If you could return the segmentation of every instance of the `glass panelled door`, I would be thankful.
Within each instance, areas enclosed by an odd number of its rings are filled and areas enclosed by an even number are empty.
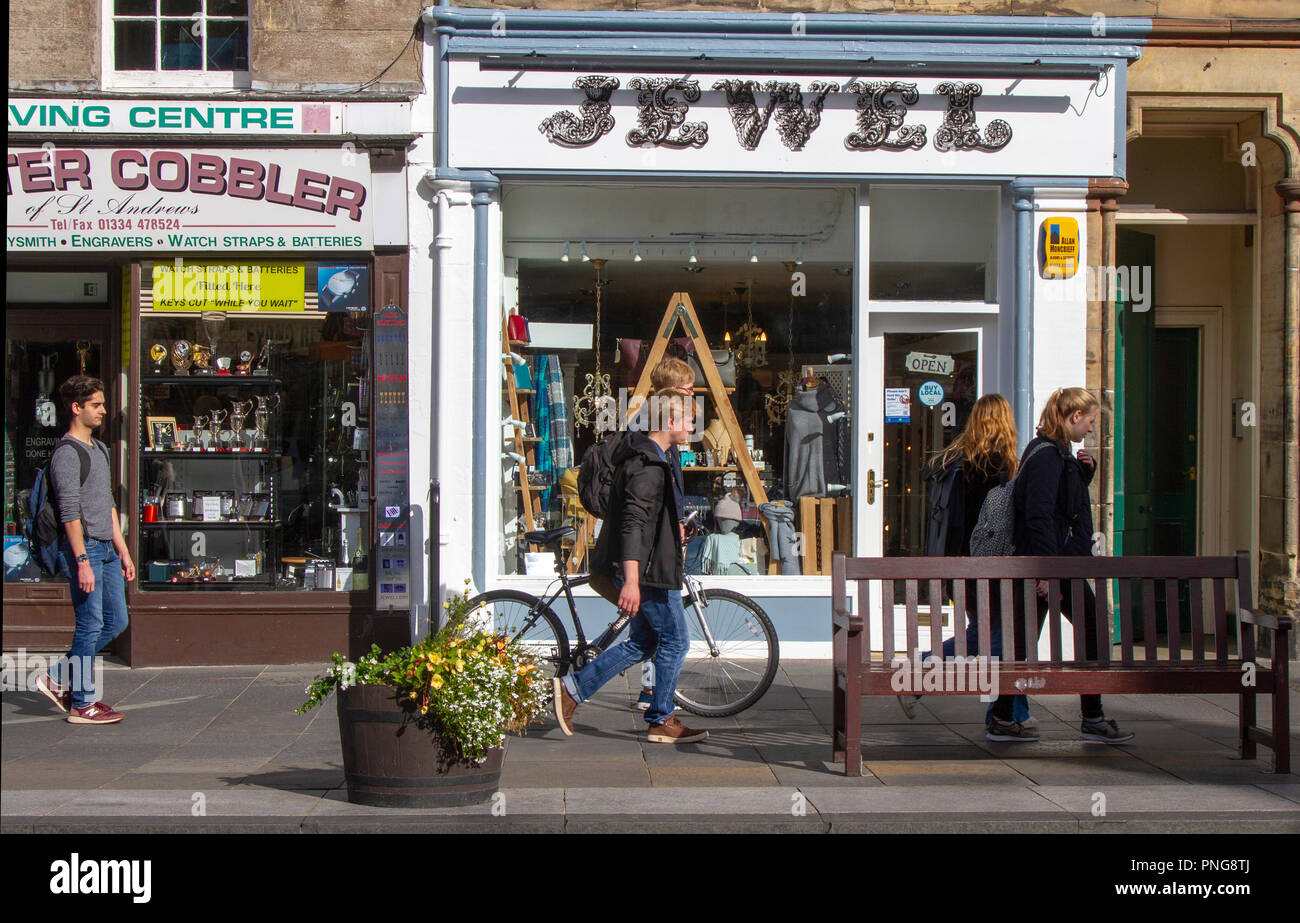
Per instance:
[[[919,556],[925,553],[931,482],[924,477],[928,465],[964,428],[976,399],[983,391],[986,347],[992,343],[993,321],[884,313],[871,315],[866,355],[866,401],[862,450],[865,458],[864,502],[866,556]],[[872,593],[872,648],[882,649],[878,594]],[[895,650],[907,649],[901,605],[895,615]],[[929,648],[927,597],[922,593],[920,646]],[[946,637],[952,633],[951,605],[941,611]],[[904,599],[901,583],[896,589],[895,599]]]

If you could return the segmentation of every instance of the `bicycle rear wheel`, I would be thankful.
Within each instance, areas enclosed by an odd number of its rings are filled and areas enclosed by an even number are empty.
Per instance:
[[[717,717],[733,715],[751,706],[760,699],[773,682],[779,664],[779,649],[776,633],[768,616],[754,601],[737,592],[721,589],[707,589],[700,592],[702,613],[717,650],[716,654],[711,650],[689,595],[685,593],[682,601],[691,640],[691,647],[678,678],[675,702],[694,714]]]
[[[495,590],[475,597],[467,604],[472,608],[482,605],[491,619],[491,629],[496,632],[504,632],[510,639],[519,641],[535,658],[540,676],[549,689],[551,678],[566,673],[569,667],[569,648],[567,634],[557,615],[537,598],[521,591],[509,590]]]

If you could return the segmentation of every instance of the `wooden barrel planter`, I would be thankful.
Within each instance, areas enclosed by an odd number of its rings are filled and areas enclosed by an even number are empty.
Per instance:
[[[481,765],[457,758],[440,737],[416,726],[413,713],[399,706],[394,689],[388,686],[354,686],[338,693],[338,710],[343,758],[349,802],[371,806],[421,808],[459,806],[486,802],[498,789],[505,747],[489,749]]]

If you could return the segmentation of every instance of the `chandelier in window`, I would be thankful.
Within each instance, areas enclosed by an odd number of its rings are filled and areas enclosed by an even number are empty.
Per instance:
[[[768,366],[767,353],[767,334],[761,327],[754,323],[752,309],[752,293],[753,285],[752,280],[746,289],[746,322],[738,329],[734,344],[737,366],[747,369],[761,368]]]
[[[606,259],[590,259],[596,273],[595,290],[596,307],[594,336],[595,354],[595,372],[585,374],[585,384],[581,392],[575,395],[573,402],[573,411],[575,433],[583,427],[590,427],[594,431],[602,413],[613,401],[610,374],[601,372],[601,336],[602,290],[609,283],[601,278]]]

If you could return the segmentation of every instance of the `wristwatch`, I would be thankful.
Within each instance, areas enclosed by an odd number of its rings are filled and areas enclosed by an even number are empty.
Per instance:
[[[83,553],[78,555],[77,555],[75,559],[77,563],[88,562],[89,558],[88,553]]]

